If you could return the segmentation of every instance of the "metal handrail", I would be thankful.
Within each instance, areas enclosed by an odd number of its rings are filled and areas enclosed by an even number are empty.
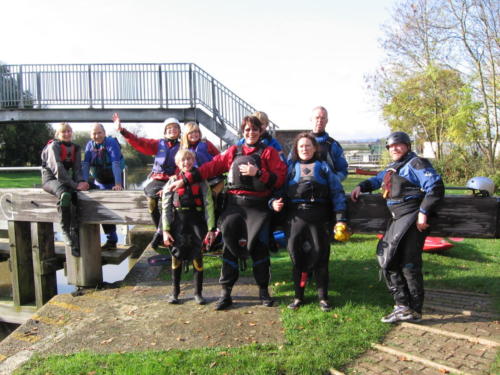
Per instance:
[[[209,74],[194,63],[129,63],[125,64],[46,64],[0,65],[0,110],[29,108],[46,109],[71,106],[81,108],[151,107],[156,108],[189,108],[198,107],[209,113],[215,121],[238,131],[241,118],[255,111],[253,107]],[[270,123],[272,129],[277,128],[276,124]]]

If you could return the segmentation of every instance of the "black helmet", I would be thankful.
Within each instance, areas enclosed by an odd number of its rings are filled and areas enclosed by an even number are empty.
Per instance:
[[[401,131],[397,131],[392,133],[388,136],[386,143],[386,148],[394,144],[400,143],[405,144],[409,147],[411,147],[411,140],[407,133]]]

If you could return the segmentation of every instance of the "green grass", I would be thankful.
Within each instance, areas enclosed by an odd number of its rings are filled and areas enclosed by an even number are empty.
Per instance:
[[[27,171],[25,172],[0,172],[0,188],[32,188],[36,185],[40,186],[41,182],[41,175],[39,171]]]
[[[377,239],[371,235],[355,235],[348,243],[334,245],[330,261],[330,297],[335,309],[325,314],[318,309],[315,289],[309,286],[306,292],[306,300],[308,304],[296,311],[290,311],[285,307],[293,297],[289,258],[284,250],[272,257],[273,293],[280,300],[281,316],[286,341],[284,345],[253,345],[236,348],[212,348],[189,350],[151,351],[107,355],[88,352],[65,356],[35,357],[22,367],[16,374],[44,375],[49,374],[150,374],[322,374],[332,367],[339,369],[367,350],[372,342],[379,342],[391,327],[379,322],[379,318],[392,308],[392,301],[383,283],[378,281],[378,269],[374,254]],[[456,245],[444,255],[424,253],[424,267],[426,287],[466,290],[491,294],[498,301],[500,294],[500,284],[498,280],[499,240],[483,240],[469,239]],[[206,277],[216,277],[219,271],[220,259],[205,257]],[[243,276],[252,276],[249,271]]]

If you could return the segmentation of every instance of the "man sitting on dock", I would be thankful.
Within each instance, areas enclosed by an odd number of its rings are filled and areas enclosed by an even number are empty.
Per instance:
[[[114,137],[106,136],[104,125],[97,123],[92,126],[90,133],[91,140],[86,144],[84,159],[82,163],[82,174],[84,179],[89,182],[89,174],[94,178],[91,184],[91,188],[97,188],[101,190],[123,190],[123,184],[122,171],[124,167],[124,160],[118,140]],[[103,230],[107,237],[107,241],[101,248],[104,250],[115,250],[118,240],[116,232],[116,225],[112,224],[102,224]]]

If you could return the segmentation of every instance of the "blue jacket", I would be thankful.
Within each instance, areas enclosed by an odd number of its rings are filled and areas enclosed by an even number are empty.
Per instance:
[[[122,170],[124,167],[124,159],[121,152],[121,146],[116,138],[107,136],[102,144],[97,144],[93,141],[88,142],[85,149],[84,159],[82,163],[82,173],[83,177],[87,182],[91,168],[95,171],[102,168],[105,169],[111,169],[114,177],[115,184],[123,185],[122,176]]]
[[[345,157],[344,152],[342,147],[339,143],[329,136],[328,132],[324,132],[322,135],[312,133],[319,145],[326,145],[330,144],[326,160],[339,179],[341,181],[345,180],[348,174],[348,163]]]
[[[419,211],[425,214],[429,213],[442,198],[444,195],[444,186],[440,175],[434,169],[428,160],[419,157],[413,152],[409,152],[400,160],[389,164],[386,169],[380,172],[375,176],[366,180],[359,184],[362,192],[369,192],[383,187],[384,178],[390,171],[406,180],[410,184],[398,184],[403,185],[397,195],[391,194],[387,197],[387,205],[391,208],[416,199],[421,200]],[[412,185],[417,189],[412,188]]]

